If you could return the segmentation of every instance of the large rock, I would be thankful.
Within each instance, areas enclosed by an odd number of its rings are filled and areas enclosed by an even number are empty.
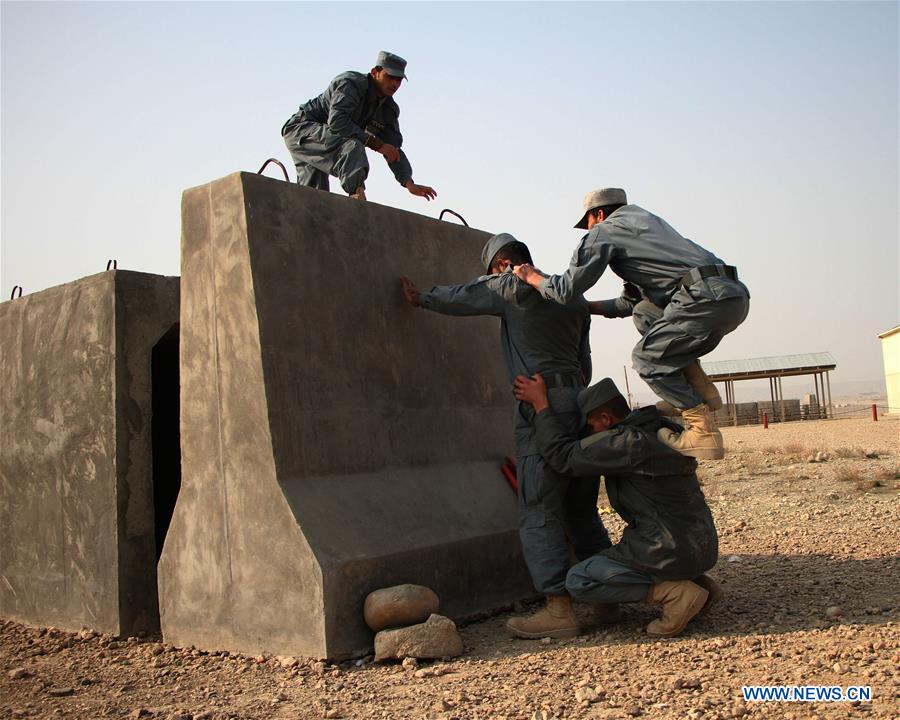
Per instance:
[[[368,626],[376,632],[393,627],[398,627],[421,623],[439,610],[439,598],[430,588],[412,584],[404,584],[374,591],[367,596],[364,605],[364,617]]]
[[[432,614],[426,622],[412,626],[381,631],[375,635],[375,661],[409,658],[428,659],[459,656],[463,651],[463,642],[453,621],[441,615]]]
[[[519,542],[516,500],[499,468],[512,446],[513,403],[503,365],[496,318],[449,318],[411,308],[401,298],[399,276],[406,273],[423,287],[467,280],[481,274],[480,252],[487,235],[460,225],[242,172],[184,192],[182,212],[181,428],[183,485],[159,566],[161,623],[164,637],[173,644],[246,653],[342,659],[371,650],[373,634],[364,621],[363,602],[371,591],[405,582],[431,587],[441,598],[442,612],[456,619],[505,606],[532,593]]]

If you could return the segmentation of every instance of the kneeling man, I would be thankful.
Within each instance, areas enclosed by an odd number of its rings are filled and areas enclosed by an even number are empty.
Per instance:
[[[670,425],[654,406],[632,411],[612,380],[607,378],[579,393],[578,402],[591,434],[580,440],[557,419],[547,400],[546,384],[539,374],[529,378],[520,374],[515,381],[515,397],[534,406],[537,446],[545,460],[557,473],[579,477],[604,477],[610,504],[627,524],[620,542],[573,566],[567,574],[566,589],[574,600],[598,603],[636,602],[643,600],[662,604],[662,617],[648,624],[647,633],[656,637],[670,637],[681,633],[689,621],[721,595],[721,589],[704,572],[716,564],[718,553],[717,534],[712,517],[695,473],[697,461],[657,439],[657,431]]]

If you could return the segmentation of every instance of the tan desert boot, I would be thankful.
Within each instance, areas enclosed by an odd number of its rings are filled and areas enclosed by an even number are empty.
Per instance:
[[[697,458],[715,460],[724,458],[725,453],[722,436],[711,416],[709,409],[704,403],[692,408],[683,410],[682,415],[685,425],[685,431],[677,433],[667,428],[661,428],[657,434],[658,439],[683,454]]]
[[[350,194],[349,197],[354,199],[366,201],[366,196],[364,187],[360,186],[355,192]]]
[[[547,596],[547,602],[546,607],[528,616],[511,618],[507,622],[507,628],[518,637],[528,639],[537,639],[547,637],[562,639],[577,637],[579,630],[578,621],[573,608],[571,598],[566,596]]]
[[[697,617],[705,615],[710,609],[714,605],[723,597],[724,592],[719,584],[712,578],[706,574],[702,574],[694,579],[693,582],[703,588],[708,592],[708,597],[704,605],[698,613]]]
[[[654,637],[672,637],[681,633],[687,624],[703,607],[709,595],[707,591],[691,581],[666,581],[653,586],[647,597],[648,602],[662,603],[662,617],[649,623],[645,632]]]
[[[593,613],[595,624],[610,624],[618,622],[621,618],[621,611],[619,603],[593,603]]]
[[[699,360],[696,360],[682,370],[686,378],[693,388],[700,396],[703,401],[711,411],[717,411],[723,407],[723,403],[719,392],[715,385],[709,378],[700,364]]]

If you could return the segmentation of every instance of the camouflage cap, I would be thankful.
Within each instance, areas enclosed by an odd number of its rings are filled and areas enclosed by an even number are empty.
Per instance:
[[[482,264],[485,269],[486,274],[490,274],[491,270],[491,264],[498,251],[510,244],[518,242],[516,238],[508,233],[500,233],[489,238],[482,251],[481,258]]]
[[[622,396],[619,390],[611,378],[604,378],[604,379],[581,391],[578,396],[578,404],[584,419],[589,413],[618,396]]]
[[[603,188],[586,193],[583,203],[583,214],[580,220],[574,227],[580,229],[587,229],[587,215],[589,211],[608,205],[619,204],[627,204],[627,199],[625,191],[619,188]]]
[[[376,67],[382,67],[387,74],[396,77],[408,79],[405,72],[407,61],[398,56],[386,51],[380,51],[377,58],[376,63]]]

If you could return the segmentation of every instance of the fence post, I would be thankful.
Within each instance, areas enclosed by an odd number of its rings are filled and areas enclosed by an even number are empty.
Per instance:
[[[763,416],[763,425],[764,429],[768,429],[768,413],[764,411]]]
[[[873,421],[878,421],[877,410],[876,404],[874,402],[872,405],[872,417]]]

